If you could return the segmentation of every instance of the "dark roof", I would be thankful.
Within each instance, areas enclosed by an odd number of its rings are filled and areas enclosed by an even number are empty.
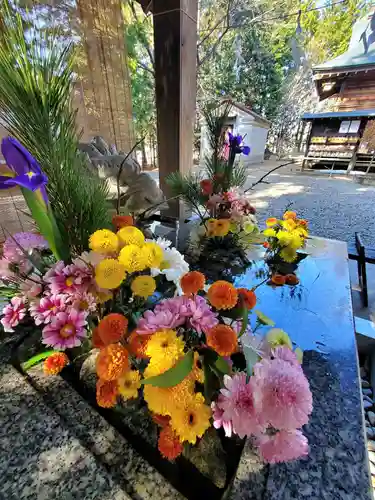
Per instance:
[[[337,112],[315,113],[304,113],[301,118],[303,120],[311,120],[329,118],[344,118],[367,117],[375,117],[375,108],[371,109],[363,110],[358,110],[346,112]]]

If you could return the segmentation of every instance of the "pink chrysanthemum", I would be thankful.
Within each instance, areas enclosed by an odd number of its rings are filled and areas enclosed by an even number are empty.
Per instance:
[[[213,426],[217,429],[223,427],[226,437],[231,437],[233,432],[232,420],[224,420],[224,411],[220,406],[224,399],[224,396],[220,394],[217,402],[212,402],[211,407],[213,414],[213,421],[214,419]]]
[[[52,294],[58,294],[62,293],[70,295],[79,292],[86,292],[92,283],[92,271],[89,266],[88,266],[82,262],[82,265],[78,266],[74,264],[65,265],[63,261],[59,261],[45,274],[44,281],[48,284]]]
[[[285,346],[279,346],[274,349],[271,350],[271,357],[275,358],[276,359],[281,359],[302,370],[301,364],[299,362],[295,354],[289,347]]]
[[[310,390],[308,381],[300,367],[295,366],[282,359],[276,359],[272,360],[264,359],[254,366],[254,396],[258,410],[261,412],[263,420],[276,429],[293,429],[300,428],[308,422],[308,417],[312,411],[312,395]]]
[[[8,237],[4,243],[3,248],[3,254],[5,258],[12,262],[16,262],[17,263],[25,260],[25,256],[22,250],[24,250],[27,254],[33,250],[39,250],[48,248],[48,243],[41,235],[29,232],[21,232],[15,234],[11,237]]]
[[[219,409],[223,410],[222,419],[226,421],[232,421],[233,432],[237,434],[242,438],[249,435],[261,433],[264,428],[254,404],[253,389],[252,379],[247,383],[245,373],[238,373],[231,377],[225,374],[224,379],[225,388],[221,389],[221,393],[222,397],[218,400],[217,405]]]
[[[97,306],[96,301],[94,295],[88,292],[77,292],[77,293],[68,297],[68,303],[72,305],[76,309],[82,311],[90,312],[94,312]]]
[[[12,263],[7,259],[3,257],[3,258],[0,259],[0,279],[7,280],[13,279],[17,279],[17,277],[13,271],[11,269],[11,265]]]
[[[187,318],[189,324],[198,334],[205,333],[213,327],[218,324],[217,313],[214,313],[211,308],[208,304],[205,298],[198,295],[196,295],[192,298],[181,297],[185,300],[188,313]]]
[[[47,345],[51,346],[56,349],[61,349],[72,348],[80,345],[83,338],[85,338],[87,333],[85,329],[87,312],[79,311],[73,308],[63,312],[60,312],[52,318],[51,323],[44,327],[42,333],[43,338],[42,342]]]
[[[307,439],[300,430],[292,430],[290,431],[282,430],[271,435],[264,434],[257,437],[257,443],[262,459],[270,464],[295,460],[308,455],[309,450],[308,441]]]
[[[10,303],[5,306],[2,311],[3,316],[1,320],[5,332],[13,332],[13,330],[26,315],[26,307],[24,302],[22,298],[16,296],[11,299]]]
[[[65,311],[67,302],[67,296],[62,294],[58,295],[50,295],[43,297],[38,301],[31,303],[30,308],[30,314],[33,318],[36,325],[46,324],[50,323],[52,318],[56,316],[59,313]]]
[[[185,322],[185,318],[174,314],[170,311],[166,310],[167,311],[146,311],[141,319],[139,320],[137,328],[138,333],[148,333],[163,329],[174,329],[179,326],[180,326]]]

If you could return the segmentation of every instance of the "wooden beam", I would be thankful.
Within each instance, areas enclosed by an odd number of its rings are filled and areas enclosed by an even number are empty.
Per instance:
[[[193,133],[195,117],[196,93],[196,64],[197,20],[198,0],[153,0],[154,30],[156,95],[160,186],[168,198],[170,194],[164,178],[173,171],[187,172],[193,167]],[[179,218],[184,217],[180,203],[172,202],[167,214]]]

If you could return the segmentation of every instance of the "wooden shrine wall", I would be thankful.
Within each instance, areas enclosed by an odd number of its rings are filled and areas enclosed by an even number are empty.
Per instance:
[[[375,70],[371,70],[366,73],[360,72],[356,74],[352,74],[347,77],[343,83],[337,100],[338,107],[337,111],[349,111],[361,109],[370,109],[375,108]]]

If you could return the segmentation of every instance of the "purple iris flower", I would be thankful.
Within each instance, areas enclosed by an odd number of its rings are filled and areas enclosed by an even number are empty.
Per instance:
[[[240,134],[234,135],[229,132],[228,131],[229,141],[229,145],[231,150],[234,151],[234,154],[240,154],[249,155],[251,148],[248,146],[243,145],[243,138]]]
[[[40,190],[46,204],[48,204],[48,199],[45,187],[48,181],[47,177],[42,171],[39,164],[26,148],[23,147],[18,140],[12,137],[7,137],[2,140],[1,146],[1,150],[8,167],[12,172],[12,176],[6,176],[0,175],[0,189],[7,189],[18,185],[32,191]]]

